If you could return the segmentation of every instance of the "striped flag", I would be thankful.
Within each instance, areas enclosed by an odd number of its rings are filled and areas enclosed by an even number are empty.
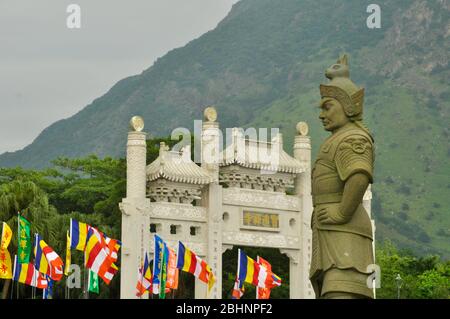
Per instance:
[[[103,236],[107,245],[107,250],[109,254],[113,260],[113,262],[116,262],[118,258],[118,253],[121,247],[121,241],[118,241],[120,240],[110,238],[103,233],[102,234]]]
[[[86,223],[79,222],[73,219],[70,219],[70,231],[71,247],[72,249],[76,249],[80,251],[84,251],[87,239],[88,229],[89,229],[89,225],[85,224]]]
[[[245,289],[243,283],[242,283],[236,278],[233,288],[232,295],[232,299],[239,299],[243,296]]]
[[[117,267],[113,263],[113,258],[110,256],[105,239],[99,231],[93,227],[89,227],[85,249],[85,264],[86,268],[90,269],[98,275],[108,285],[117,271]]]
[[[281,285],[281,278],[274,274],[265,267],[255,261],[251,258],[246,255],[245,252],[239,249],[238,256],[238,279],[242,282],[246,282],[258,287],[263,288],[272,288]]]
[[[210,290],[214,284],[215,278],[211,269],[209,265],[205,261],[200,258],[193,252],[189,249],[185,247],[183,243],[179,242],[177,264],[177,268],[183,271],[188,272],[192,274],[200,280],[208,284],[208,290]]]
[[[147,252],[145,252],[145,257],[143,265],[140,268],[138,272],[138,279],[136,287],[137,291],[135,296],[140,297],[146,292],[151,291],[152,279],[152,274],[150,269],[150,265]]]
[[[270,288],[266,288],[256,287],[256,299],[269,299],[270,297],[271,290]],[[257,256],[257,262],[263,266],[270,272],[272,271],[271,264],[260,256]]]
[[[52,280],[57,281],[61,280],[63,276],[63,270],[64,264],[62,260],[54,250],[36,233],[35,242],[35,250],[34,248],[35,256],[35,266],[40,272],[44,274],[48,274]]]
[[[43,291],[43,299],[53,299],[53,281],[47,274],[46,278],[48,282],[48,286]]]
[[[37,270],[32,263],[25,264],[19,263],[16,254],[14,262],[14,267],[13,280],[22,283],[35,287],[42,289],[47,288],[48,283],[44,275]]]

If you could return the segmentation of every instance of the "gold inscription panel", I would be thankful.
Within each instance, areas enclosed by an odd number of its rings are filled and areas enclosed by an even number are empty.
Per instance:
[[[270,228],[274,228],[278,229],[279,227],[279,214],[262,213],[246,211],[244,211],[243,214],[243,225],[245,226],[262,227]]]

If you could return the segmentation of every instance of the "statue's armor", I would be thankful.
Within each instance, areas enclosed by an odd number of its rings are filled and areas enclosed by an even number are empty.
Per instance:
[[[340,205],[342,198],[346,179],[353,174],[359,172],[366,174],[369,178],[371,184],[373,181],[373,163],[374,159],[373,150],[373,141],[369,134],[354,124],[350,124],[341,130],[330,136],[322,145],[312,171],[312,193],[314,212],[318,211],[319,209],[333,205]],[[314,213],[312,219],[312,227],[315,226],[320,230],[327,230],[347,232],[361,235],[373,239],[371,223],[368,215],[361,203],[357,208],[349,222],[338,225],[322,224],[317,221]]]

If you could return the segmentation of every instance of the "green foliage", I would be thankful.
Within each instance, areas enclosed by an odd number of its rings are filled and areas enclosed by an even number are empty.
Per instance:
[[[417,299],[421,298],[426,299],[450,299],[450,261],[444,262],[437,256],[417,257],[406,251],[399,250],[390,242],[386,242],[382,245],[377,247],[376,254],[376,263],[381,267],[381,288],[377,290],[377,298],[384,299],[393,299],[397,298],[398,288],[400,286],[400,298],[408,299],[412,298]],[[398,273],[402,280],[401,285],[399,285],[396,279]]]

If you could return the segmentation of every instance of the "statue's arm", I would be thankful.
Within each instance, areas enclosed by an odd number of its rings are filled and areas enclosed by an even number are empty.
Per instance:
[[[324,224],[344,224],[350,221],[358,206],[362,201],[366,190],[369,184],[369,177],[363,173],[355,173],[348,178],[345,184],[342,200],[340,205],[334,209],[331,207],[325,208],[318,212],[318,220]]]
[[[338,173],[340,177],[345,183],[342,199],[340,205],[331,206],[320,210],[317,214],[318,220],[324,224],[343,224],[350,221],[358,206],[362,201],[365,192],[368,186],[373,180],[373,151],[372,145],[367,137],[363,136],[352,136],[344,140],[339,146],[335,160]]]
[[[340,212],[343,217],[345,223],[350,221],[359,204],[361,203],[366,190],[369,184],[369,178],[366,174],[362,173],[357,173],[350,176],[345,185],[344,190],[342,201],[340,207]]]

